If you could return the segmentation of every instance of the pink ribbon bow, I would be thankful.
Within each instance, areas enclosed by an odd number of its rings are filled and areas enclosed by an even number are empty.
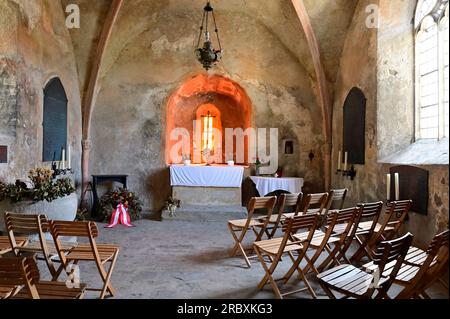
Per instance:
[[[135,227],[135,226],[131,224],[131,219],[128,210],[129,209],[122,204],[119,204],[116,209],[113,213],[111,217],[110,224],[105,227],[108,228],[113,228],[119,224],[119,223],[127,227]]]

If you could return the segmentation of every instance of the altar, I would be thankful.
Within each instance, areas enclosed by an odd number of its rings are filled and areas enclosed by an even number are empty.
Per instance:
[[[170,178],[172,189],[172,196],[180,200],[182,205],[205,206],[217,205],[218,206],[242,206],[242,183],[245,173],[246,166],[240,166],[238,165],[232,166],[217,164],[212,165],[198,164],[193,164],[189,165],[170,165]]]

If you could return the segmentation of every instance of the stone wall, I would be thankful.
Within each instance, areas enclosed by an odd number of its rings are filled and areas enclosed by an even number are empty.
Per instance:
[[[43,88],[52,77],[59,77],[64,86],[68,99],[68,141],[72,148],[72,165],[75,170],[75,179],[79,184],[81,176],[81,114],[78,78],[70,35],[65,25],[65,15],[59,0],[36,0],[30,1],[8,0],[0,0],[0,145],[8,145],[8,164],[0,164],[0,180],[11,182],[18,178],[26,178],[29,169],[42,165]]]
[[[380,159],[397,151],[413,141],[414,92],[413,83],[413,35],[410,24],[414,10],[413,1],[389,0],[380,0],[379,5],[381,14],[380,29],[368,29],[365,24],[367,16],[366,6],[377,1],[364,0],[359,2],[344,47],[335,89],[333,124],[333,173],[337,168],[338,151],[342,149],[343,104],[348,93],[352,87],[358,87],[363,91],[367,99],[366,114],[366,150],[365,165],[355,165],[357,175],[354,181],[336,174],[333,178],[333,188],[349,188],[348,204],[353,205],[359,202],[386,200],[386,175],[395,162],[381,164]],[[416,244],[426,245],[436,233],[448,227],[448,187],[449,183],[448,165],[418,165],[430,172],[429,185],[429,202],[428,217],[412,212],[402,231],[411,231],[415,236]]]

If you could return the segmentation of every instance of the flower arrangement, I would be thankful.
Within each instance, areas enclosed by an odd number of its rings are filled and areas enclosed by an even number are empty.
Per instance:
[[[169,211],[169,216],[172,217],[174,216],[175,212],[181,205],[181,201],[170,196],[166,202],[165,204],[165,208]]]
[[[100,198],[100,205],[101,215],[103,216],[103,220],[107,222],[110,220],[112,214],[119,204],[123,204],[128,209],[130,216],[131,220],[136,220],[141,218],[142,206],[141,200],[137,197],[135,193],[123,188],[120,188],[113,191],[108,192]]]
[[[73,193],[76,191],[70,178],[68,178],[53,180],[53,170],[46,168],[38,168],[30,170],[28,177],[31,182],[31,188],[24,182],[17,179],[15,183],[11,184],[0,183],[0,201],[9,199],[13,204],[24,200],[31,200],[35,202],[44,201],[51,202],[59,198],[64,197]]]

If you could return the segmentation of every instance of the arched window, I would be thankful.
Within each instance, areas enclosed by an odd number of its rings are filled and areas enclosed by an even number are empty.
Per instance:
[[[62,149],[66,149],[67,135],[67,104],[68,100],[63,86],[59,78],[52,78],[44,89],[43,125],[43,161],[45,162],[54,160],[58,161],[61,160],[62,154]]]
[[[448,0],[419,0],[417,6],[415,17],[416,37],[416,53],[415,57],[416,75],[416,138],[421,139],[437,139],[449,137],[448,110],[449,93],[448,67],[449,63],[448,48]]]

